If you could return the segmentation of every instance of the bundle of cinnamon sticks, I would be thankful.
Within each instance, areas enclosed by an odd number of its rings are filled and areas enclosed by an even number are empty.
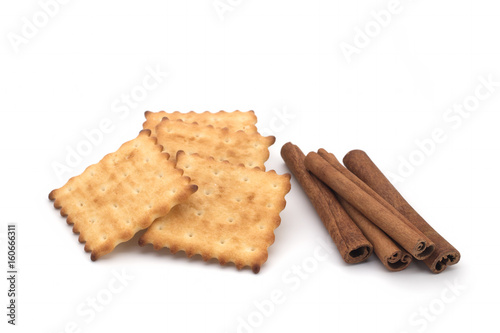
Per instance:
[[[295,144],[287,143],[282,147],[281,154],[287,166],[294,175],[309,198],[346,263],[358,263],[364,261],[374,252],[386,268],[390,271],[400,271],[406,268],[413,259],[423,261],[433,273],[440,273],[448,266],[455,264],[460,260],[460,253],[425,221],[407,202],[372,161],[365,152],[358,150],[351,151],[343,159],[345,166],[340,163],[334,155],[323,149],[305,155]]]

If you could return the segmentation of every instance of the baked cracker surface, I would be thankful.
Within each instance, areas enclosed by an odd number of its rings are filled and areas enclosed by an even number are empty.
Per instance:
[[[163,146],[166,152],[173,156],[179,151],[184,151],[188,154],[196,153],[203,157],[213,157],[215,160],[222,161],[226,160],[234,164],[243,164],[249,168],[258,167],[263,170],[265,170],[264,162],[269,158],[269,147],[276,141],[274,136],[265,137],[257,133],[248,134],[242,131],[232,132],[227,128],[220,129],[210,125],[206,126],[195,123],[188,123],[181,120],[173,121],[167,118],[163,118],[156,128],[156,134],[159,144]]]
[[[166,117],[172,120],[182,120],[189,123],[196,122],[201,125],[211,125],[217,128],[228,128],[230,132],[242,131],[249,133],[257,133],[256,122],[258,121],[254,111],[235,111],[231,112],[221,111],[213,113],[208,111],[201,113],[197,113],[193,111],[186,113],[182,113],[178,111],[172,112],[167,112],[163,111],[157,112],[146,111],[145,114],[146,120],[143,125],[143,129],[150,129],[155,136],[156,134],[155,129],[164,117]]]
[[[156,220],[140,239],[139,245],[152,244],[156,250],[166,247],[173,253],[184,250],[188,257],[199,253],[205,261],[216,257],[222,266],[231,261],[239,269],[249,265],[256,274],[268,257],[268,247],[275,241],[274,230],[281,224],[280,213],[286,205],[285,196],[290,190],[290,174],[278,175],[274,170],[266,172],[256,168],[251,169],[240,166],[201,157],[195,154],[189,155],[181,151],[177,155],[177,167],[183,169],[187,175],[199,186],[199,190],[188,199],[188,201],[173,208],[169,214]]]
[[[168,160],[168,154],[162,153],[162,148],[151,135],[150,130],[142,130],[137,138],[123,144],[116,152],[108,154],[98,163],[90,166],[81,174],[72,178],[62,187],[49,193],[49,199],[54,201],[54,207],[59,209],[62,216],[67,217],[67,223],[73,225],[73,231],[80,234],[79,241],[85,244],[85,251],[90,252],[93,261],[110,252],[120,243],[130,240],[138,231],[149,227],[155,219],[165,215],[176,205],[187,200],[189,196],[197,190],[197,186],[190,183],[190,179],[183,175],[183,171],[175,168],[175,164]]]

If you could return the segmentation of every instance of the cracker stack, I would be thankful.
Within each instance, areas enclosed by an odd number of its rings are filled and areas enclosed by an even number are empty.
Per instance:
[[[279,175],[274,171],[265,172],[264,162],[270,157],[268,147],[274,143],[275,137],[261,137],[255,126],[257,119],[253,112],[180,113],[152,112],[147,111],[144,129],[137,138],[122,145],[117,151],[106,156],[98,163],[87,168],[81,175],[72,178],[62,187],[51,192],[49,196],[56,208],[61,208],[61,215],[67,216],[67,222],[74,225],[73,231],[80,234],[79,240],[86,243],[85,250],[91,253],[91,259],[95,260],[112,251],[118,244],[129,240],[140,230],[147,229],[140,239],[139,245],[152,244],[156,250],[166,247],[173,253],[183,251],[190,257],[199,253],[205,261],[216,257],[222,266],[232,261],[238,269],[248,266],[257,274],[268,256],[267,248],[274,242],[274,229],[280,225],[280,214],[286,203],[284,198],[290,189],[290,174]]]

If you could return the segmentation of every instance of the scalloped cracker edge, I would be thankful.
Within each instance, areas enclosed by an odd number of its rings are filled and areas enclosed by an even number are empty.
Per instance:
[[[268,160],[270,154],[268,148],[276,141],[274,136],[265,137],[257,133],[248,134],[242,131],[232,132],[227,128],[216,128],[211,125],[201,125],[197,123],[188,123],[181,120],[171,120],[165,116],[156,128],[158,143],[164,147],[164,151],[173,156],[180,150],[184,151],[189,154],[196,153],[205,158],[213,157],[215,160],[222,161],[226,160],[234,164],[243,164],[249,168],[258,167],[263,170],[265,170],[264,162]]]
[[[256,168],[250,169],[243,166],[234,165],[226,161],[220,162],[212,158],[207,159],[195,154],[189,155],[181,151],[177,155],[177,167],[181,169],[198,184],[199,190],[189,198],[187,202],[176,206],[167,216],[157,219],[142,236],[139,241],[140,245],[152,244],[156,250],[166,247],[173,253],[184,251],[190,257],[199,253],[205,261],[216,257],[222,266],[232,261],[238,269],[248,266],[257,274],[268,257],[268,248],[275,240],[274,231],[281,223],[280,213],[286,206],[285,196],[290,190],[290,174],[278,175],[274,170],[266,172]]]
[[[183,176],[183,170],[177,169],[167,153],[162,153],[163,147],[157,144],[150,130],[142,130],[136,138],[123,144],[116,152],[108,154],[98,163],[90,166],[80,175],[72,178],[61,188],[53,190],[49,195],[49,199],[54,201],[54,208],[61,209],[60,214],[67,219],[67,223],[73,226],[73,232],[80,234],[79,241],[85,244],[85,251],[90,252],[93,261],[112,251],[118,244],[130,240],[137,232],[150,226],[155,219],[168,214],[171,208],[187,200],[197,189],[197,185],[192,185],[189,177]]]
[[[146,120],[143,124],[143,129],[151,129],[153,136],[156,136],[155,128],[161,121],[165,117],[166,117],[172,120],[182,120],[189,123],[196,122],[201,125],[211,125],[217,128],[227,128],[232,132],[243,131],[247,133],[257,133],[257,118],[254,111],[247,111],[245,112],[237,110],[232,112],[221,111],[213,113],[208,111],[201,113],[197,113],[193,111],[186,113],[182,113],[178,111],[169,113],[164,111],[156,112],[146,111],[145,116]]]

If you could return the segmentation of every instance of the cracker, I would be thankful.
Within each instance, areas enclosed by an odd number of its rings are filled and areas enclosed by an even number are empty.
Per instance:
[[[194,123],[187,123],[181,120],[174,121],[164,118],[156,128],[158,141],[164,148],[166,152],[173,156],[179,151],[182,150],[189,154],[196,153],[203,157],[212,157],[219,161],[227,160],[231,163],[236,164],[243,164],[249,168],[258,167],[265,171],[264,163],[269,157],[269,152],[268,147],[276,141],[274,136],[264,137],[257,133],[249,134],[241,131],[233,132],[226,128],[221,129],[210,126],[205,126]]]
[[[187,202],[176,206],[167,216],[157,219],[139,240],[140,245],[152,244],[158,250],[166,246],[173,253],[184,250],[188,257],[199,253],[205,261],[216,257],[222,266],[231,261],[239,269],[249,265],[256,274],[268,256],[268,247],[275,241],[274,231],[279,225],[281,220],[279,215],[286,205],[285,196],[290,190],[290,174],[279,175],[274,171],[265,172],[257,168],[251,169],[222,162],[203,158],[197,155],[189,155],[180,151],[177,155],[177,167],[184,169],[185,173],[199,186],[199,190],[189,198]]]
[[[200,113],[193,112],[183,113],[177,111],[170,113],[164,111],[156,112],[146,111],[145,114],[146,120],[143,125],[143,129],[150,129],[155,136],[156,134],[155,129],[164,117],[166,117],[172,120],[182,120],[189,123],[196,122],[201,125],[211,125],[217,128],[223,128],[227,127],[232,133],[241,130],[247,133],[256,133],[257,129],[255,125],[257,121],[254,111],[249,111],[245,112],[239,111],[230,112],[222,111],[214,113],[207,111]]]
[[[156,139],[150,136],[150,130],[142,130],[137,138],[123,144],[116,152],[107,155],[98,163],[90,166],[80,175],[72,178],[62,187],[49,193],[49,199],[54,200],[54,208],[61,208],[61,215],[67,218],[67,224],[73,224],[73,232],[80,233],[79,241],[85,243],[85,251],[90,252],[93,261],[110,252],[120,243],[130,240],[139,230],[148,228],[156,218],[166,215],[172,207],[187,200],[189,196],[197,190],[197,185],[190,185],[190,179],[182,175],[183,171],[175,168],[174,162],[168,160],[168,154],[162,153],[162,147],[156,144]]]

